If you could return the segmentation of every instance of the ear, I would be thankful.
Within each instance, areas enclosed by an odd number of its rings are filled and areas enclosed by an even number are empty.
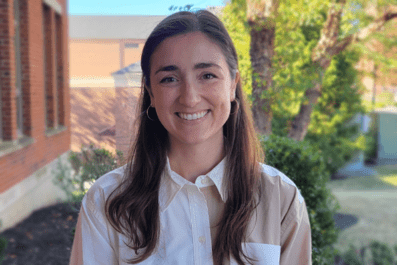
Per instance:
[[[240,79],[240,76],[239,71],[236,71],[236,75],[234,80],[232,80],[231,87],[230,100],[231,102],[235,100],[236,96],[236,91],[237,85]]]

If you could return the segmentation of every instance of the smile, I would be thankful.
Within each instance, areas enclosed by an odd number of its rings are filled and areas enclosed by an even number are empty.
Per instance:
[[[187,120],[195,120],[203,117],[210,111],[208,110],[206,111],[204,111],[192,114],[178,113],[176,114],[181,118]]]

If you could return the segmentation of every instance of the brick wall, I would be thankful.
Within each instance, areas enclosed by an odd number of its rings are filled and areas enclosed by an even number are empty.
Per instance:
[[[71,106],[71,150],[76,151],[80,151],[82,144],[87,146],[91,143],[98,147],[104,148],[114,153],[116,148],[115,137],[111,135],[100,136],[99,133],[115,125],[114,104],[115,106],[115,88],[70,88]]]
[[[114,82],[111,73],[115,72],[127,66],[140,60],[141,53],[144,45],[144,40],[131,40],[117,39],[70,39],[69,45],[70,59],[70,69],[71,87],[91,87],[95,88],[100,87],[106,88],[114,87]],[[127,44],[135,43],[137,47],[132,47]]]
[[[43,0],[19,0],[20,4],[21,55],[22,69],[23,119],[23,136],[17,136],[17,108],[15,99],[16,95],[16,84],[15,49],[13,41],[14,33],[14,0],[0,0],[0,82],[2,106],[2,139],[0,143],[0,194],[20,182],[70,149],[70,110],[68,84],[68,51],[67,0],[59,0],[55,1],[62,9],[62,14],[58,17],[59,22],[58,29],[62,30],[61,36],[55,31],[56,25],[55,10],[50,7],[51,20],[54,24],[50,28],[54,41],[57,34],[61,39],[56,48],[53,40],[54,48],[50,49],[51,53],[49,58],[53,58],[54,64],[50,70],[50,77],[54,82],[46,84],[44,61],[43,8]],[[52,108],[53,131],[46,127],[46,106]],[[51,96],[43,89],[50,84],[53,92],[58,87],[57,96],[48,101]],[[56,57],[59,68],[54,68]],[[61,123],[65,128],[59,127]],[[54,54],[57,49],[59,54]]]
[[[136,118],[137,111],[136,109],[140,92],[140,88],[73,88],[70,90],[71,100],[71,150],[80,152],[82,144],[87,146],[92,143],[97,147],[105,148],[114,154],[117,149],[127,154],[130,147],[131,140],[133,140],[135,135],[134,123]],[[99,134],[106,131],[102,136]]]
[[[136,133],[136,126],[135,122],[137,113],[138,101],[140,94],[140,87],[134,88],[116,88],[116,103],[114,106],[115,123],[116,125],[115,130],[116,134],[115,137],[116,145],[116,149],[122,151],[126,156],[130,148],[131,142],[135,139]]]

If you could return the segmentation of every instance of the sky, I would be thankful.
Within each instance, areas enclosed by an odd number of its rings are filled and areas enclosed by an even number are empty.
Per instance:
[[[170,5],[179,6],[184,6],[188,4],[193,5],[193,8],[205,8],[208,6],[225,6],[225,0],[153,0],[106,0],[102,1],[94,0],[69,0],[69,14],[72,15],[168,15],[172,13],[169,9]]]

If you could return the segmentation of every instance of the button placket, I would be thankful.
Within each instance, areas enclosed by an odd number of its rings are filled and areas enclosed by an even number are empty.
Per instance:
[[[190,217],[191,218],[192,230],[193,241],[194,251],[193,256],[194,254],[194,263],[197,264],[201,264],[200,255],[200,251],[199,246],[197,243],[199,235],[198,231],[197,216],[197,206],[196,199],[197,195],[195,193],[194,188],[196,188],[192,185],[187,185],[186,187],[189,201]]]
[[[190,207],[192,224],[192,230],[194,249],[194,256],[195,264],[202,264],[203,260],[205,264],[212,264],[212,253],[211,244],[208,238],[210,239],[210,227],[209,218],[206,200],[204,196],[196,185],[191,185],[191,187],[187,187]]]

